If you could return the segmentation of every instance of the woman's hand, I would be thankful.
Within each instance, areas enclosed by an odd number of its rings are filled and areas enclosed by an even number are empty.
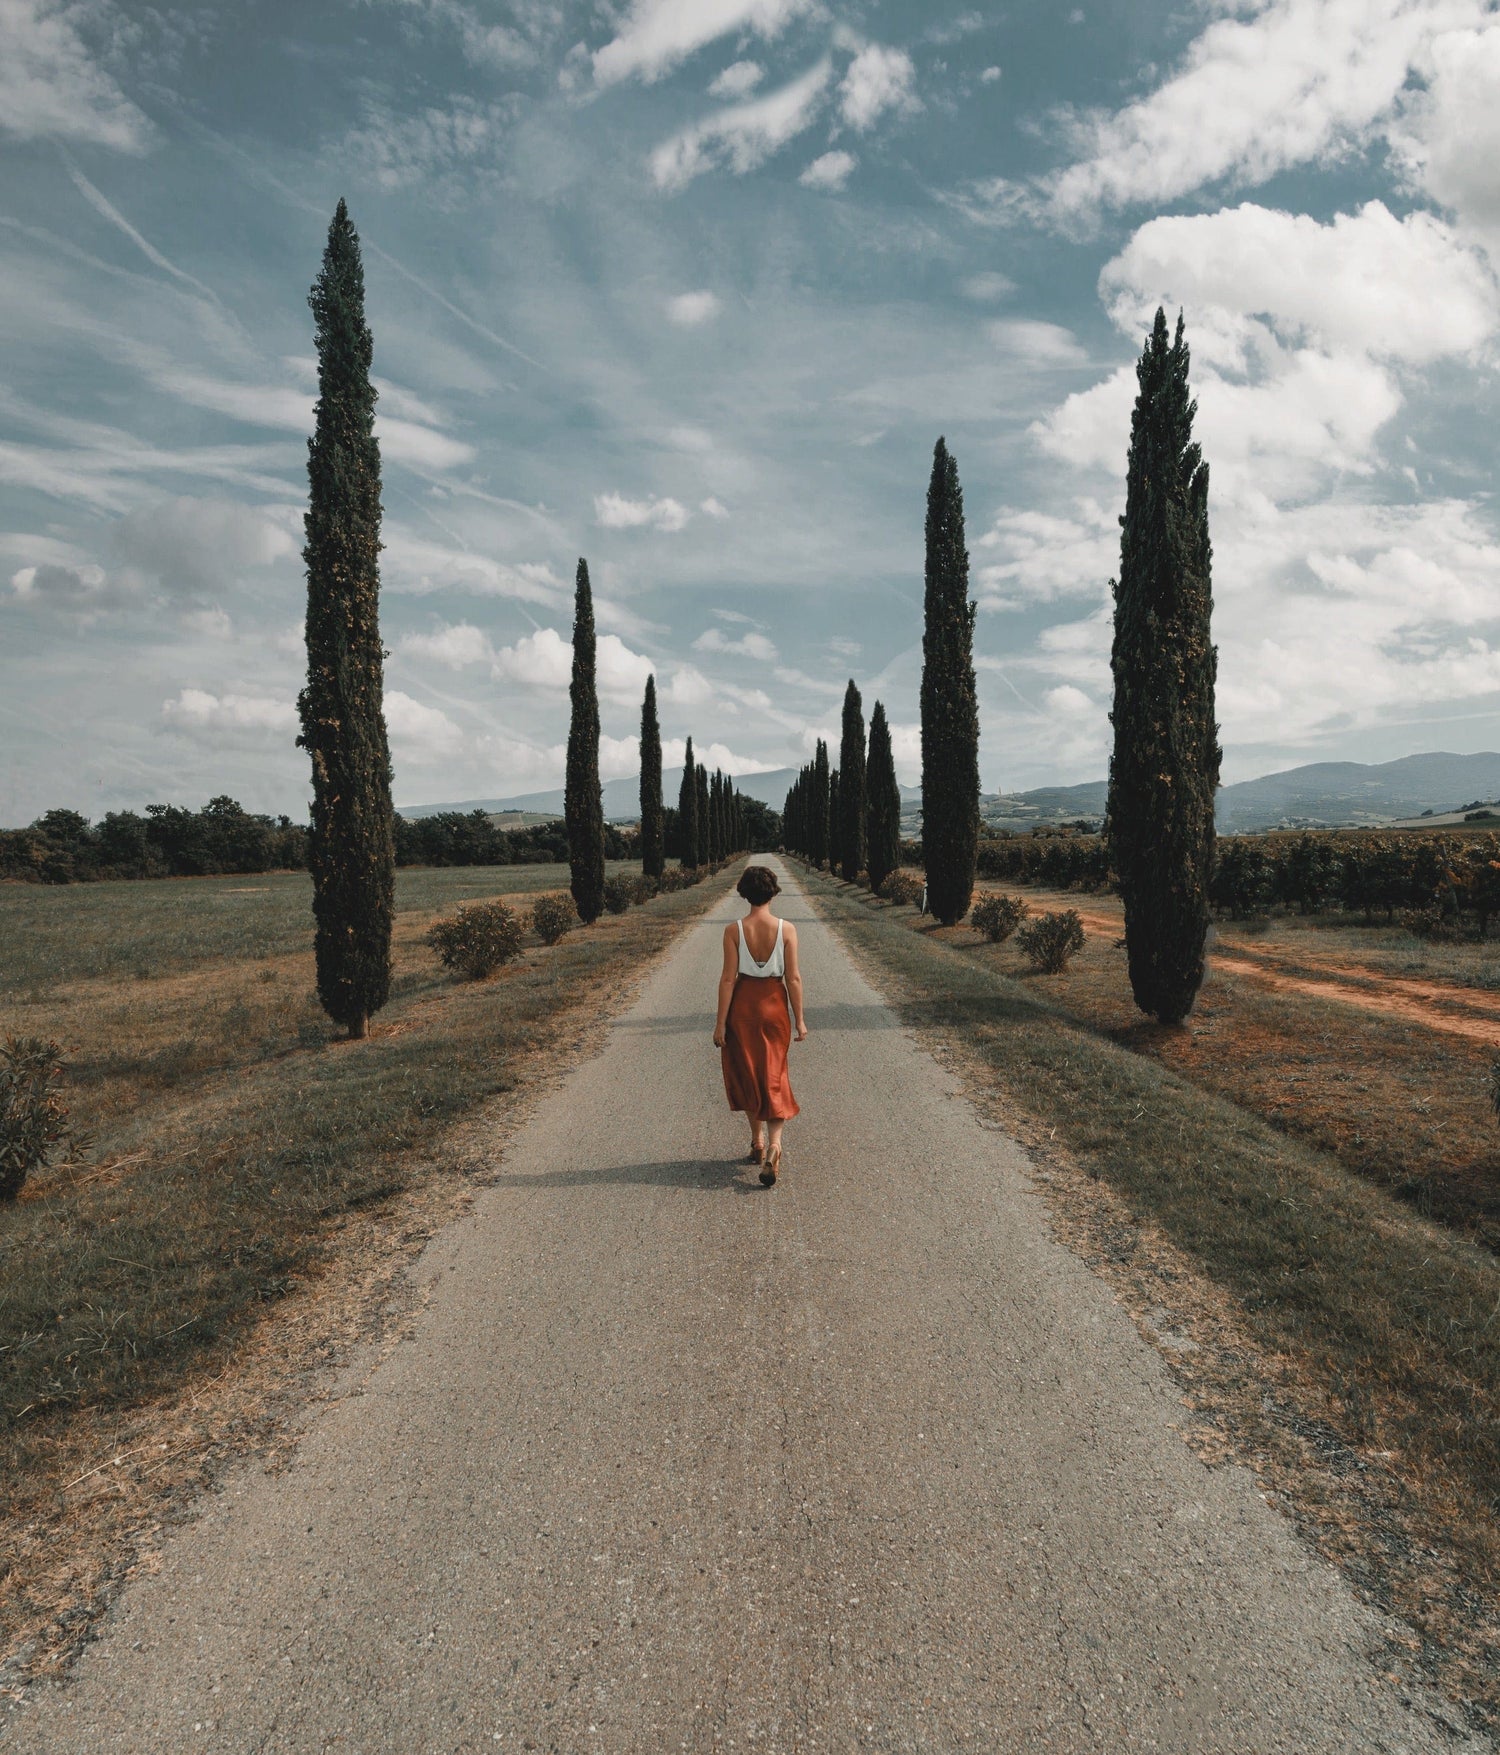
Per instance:
[[[721,1026],[716,1026],[713,1035],[713,1044],[716,1048],[723,1049],[726,1044],[725,1028]]]
[[[808,1027],[805,1021],[799,1020],[796,1027],[795,1036],[795,1041],[800,1042],[807,1040],[809,1033]]]

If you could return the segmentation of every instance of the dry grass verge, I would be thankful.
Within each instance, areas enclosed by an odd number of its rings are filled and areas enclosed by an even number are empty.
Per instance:
[[[433,917],[461,899],[558,887],[567,877],[554,867],[399,874],[395,997],[364,1044],[339,1042],[312,998],[306,879],[265,880],[259,914],[242,933],[232,902],[244,879],[0,893],[0,933],[22,951],[0,1028],[48,1029],[74,1050],[74,1110],[99,1143],[89,1165],[35,1177],[18,1206],[0,1210],[0,1680],[13,1685],[74,1649],[119,1578],[149,1553],[153,1533],[240,1448],[273,1441],[311,1366],[334,1359],[407,1308],[399,1270],[495,1167],[497,1138],[533,1093],[627,997],[647,963],[722,892],[722,879],[663,897],[526,955],[486,982],[454,982],[421,941]],[[40,914],[44,949],[20,941]],[[81,902],[74,933],[58,917]],[[155,974],[129,973],[146,957]]]
[[[909,1024],[927,1034],[969,1081],[979,1107],[1030,1145],[1062,1235],[1104,1271],[1181,1380],[1204,1454],[1246,1463],[1365,1597],[1393,1617],[1393,1663],[1402,1648],[1423,1673],[1463,1702],[1473,1724],[1500,1722],[1500,1266],[1490,1253],[1439,1228],[1313,1147],[1055,1004],[1056,978],[1016,979],[968,932],[962,947],[914,915],[811,873],[807,891]]]

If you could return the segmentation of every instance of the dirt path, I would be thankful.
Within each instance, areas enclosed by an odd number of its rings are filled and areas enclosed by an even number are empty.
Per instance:
[[[131,1585],[68,1684],[40,1686],[0,1720],[0,1747],[29,1755],[117,1751],[601,1751],[1146,1751],[1424,1754],[1467,1747],[1372,1672],[1381,1629],[1262,1499],[1243,1470],[1205,1467],[1178,1436],[1183,1411],[1170,1377],[1101,1283],[1052,1239],[1017,1145],[979,1123],[953,1079],[905,1033],[793,888],[785,910],[802,930],[814,1035],[792,1063],[805,1114],[792,1126],[787,1179],[769,1193],[740,1164],[741,1124],[726,1113],[707,1031],[725,902],[666,959],[598,1057],[573,1071],[514,1140],[500,1178],[423,1257],[427,1303],[404,1344],[343,1374],[282,1475],[246,1470],[166,1547],[161,1575]]]

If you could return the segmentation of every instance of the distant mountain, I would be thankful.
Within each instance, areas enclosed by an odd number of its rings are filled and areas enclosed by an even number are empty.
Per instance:
[[[1374,824],[1454,810],[1473,801],[1500,799],[1500,753],[1485,752],[1469,755],[1441,753],[1414,755],[1381,764],[1315,763],[1222,787],[1215,810],[1220,833],[1236,833],[1283,826],[1310,827]],[[986,820],[1007,824],[1101,818],[1108,784],[1101,780],[1067,787],[1044,787],[1013,794],[985,795],[981,806]],[[403,815],[415,818],[448,811],[526,812],[561,816],[564,796],[561,788],[503,799],[400,807]],[[783,768],[735,777],[740,791],[779,810],[798,770]],[[603,788],[604,813],[609,820],[628,821],[639,817],[639,777],[608,781]],[[901,787],[904,816],[920,812],[920,787]],[[666,803],[675,803],[676,779],[670,773],[665,780]]]

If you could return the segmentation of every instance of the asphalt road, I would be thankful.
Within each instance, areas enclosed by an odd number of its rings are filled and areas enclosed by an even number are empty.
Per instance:
[[[1436,1751],[1465,1747],[1371,1670],[1376,1624],[1236,1469],[1204,1467],[1173,1429],[1182,1409],[1165,1370],[1099,1281],[1051,1238],[1016,1145],[979,1124],[944,1070],[903,1031],[789,881],[784,910],[802,932],[812,1039],[792,1052],[803,1117],[789,1126],[785,1180],[766,1192],[742,1163],[742,1121],[726,1112],[710,1030],[726,898],[675,949],[594,1058],[547,1098],[507,1152],[499,1180],[423,1258],[431,1293],[411,1339],[347,1375],[281,1476],[246,1467],[168,1547],[162,1572],[131,1585],[69,1681],[0,1716],[0,1747],[49,1755],[186,1751],[837,1751]]]

